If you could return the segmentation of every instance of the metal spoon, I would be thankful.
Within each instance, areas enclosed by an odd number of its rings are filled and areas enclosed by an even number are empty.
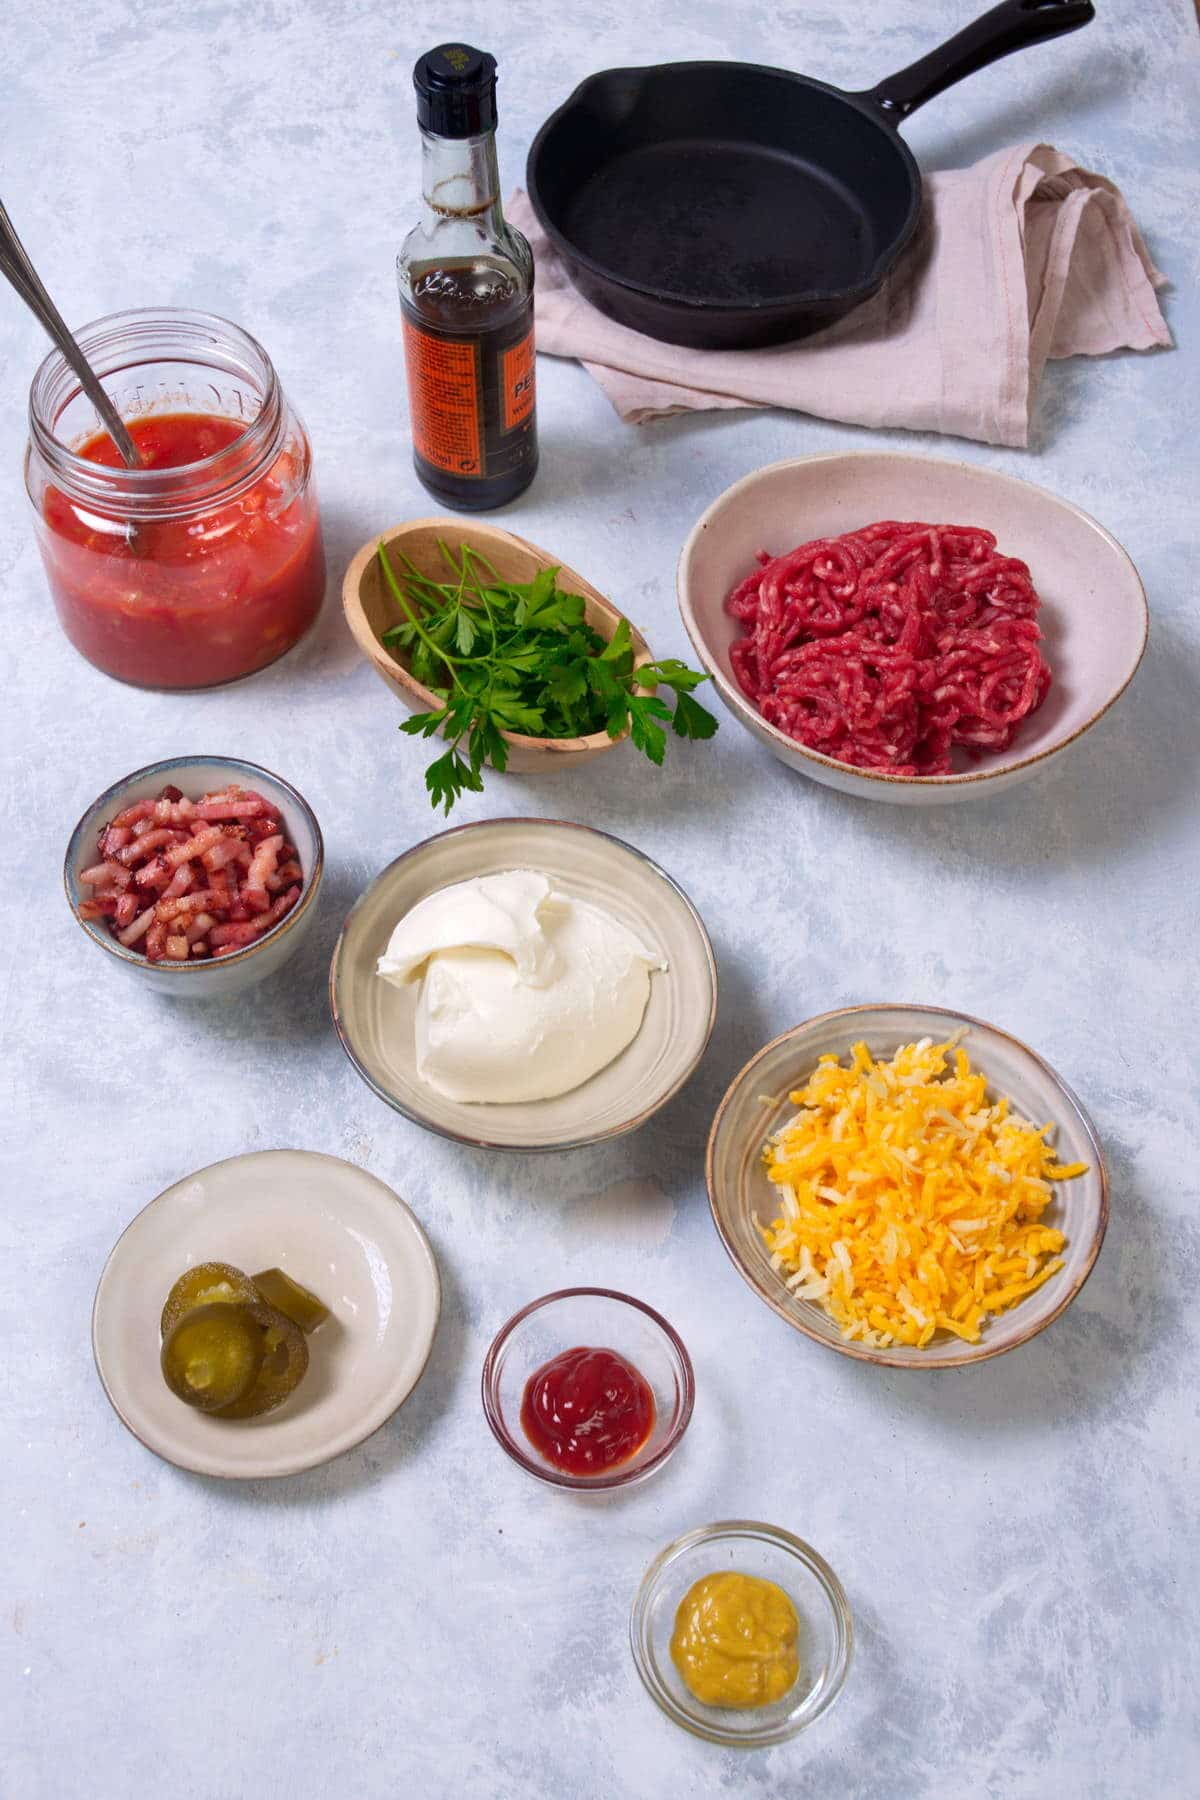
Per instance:
[[[127,466],[133,469],[145,467],[144,461],[127,429],[43,285],[19,239],[4,206],[0,202],[0,270],[38,319],[76,375]]]

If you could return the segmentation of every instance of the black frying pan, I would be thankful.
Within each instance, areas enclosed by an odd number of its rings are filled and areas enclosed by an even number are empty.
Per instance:
[[[1004,55],[1087,24],[1095,16],[1091,0],[1004,0],[945,44],[868,91],[849,93],[802,75],[756,65],[694,62],[603,71],[586,79],[544,125],[532,144],[527,167],[528,191],[537,215],[583,295],[616,320],[659,339],[704,348],[751,347],[805,335],[845,313],[874,293],[912,236],[920,214],[921,180],[916,161],[896,130],[904,118],[939,92]]]

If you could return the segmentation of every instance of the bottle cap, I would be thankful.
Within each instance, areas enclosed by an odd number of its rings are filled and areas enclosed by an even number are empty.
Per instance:
[[[494,129],[497,118],[495,96],[497,66],[494,56],[464,44],[449,42],[422,55],[414,67],[413,79],[417,97],[417,117],[421,129],[442,137],[457,138],[479,135]]]

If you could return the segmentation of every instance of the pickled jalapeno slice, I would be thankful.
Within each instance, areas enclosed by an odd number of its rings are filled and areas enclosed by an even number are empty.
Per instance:
[[[212,1261],[199,1264],[186,1271],[172,1286],[163,1308],[160,1324],[161,1335],[165,1341],[186,1314],[196,1308],[218,1303],[234,1303],[251,1304],[257,1301],[258,1293],[253,1281],[243,1271],[228,1263]]]
[[[261,1360],[251,1386],[219,1409],[219,1416],[228,1419],[250,1419],[266,1414],[282,1404],[294,1391],[308,1370],[309,1354],[303,1333],[293,1320],[261,1301],[253,1308],[247,1308],[258,1323],[262,1353]]]
[[[209,1414],[239,1403],[254,1390],[267,1354],[266,1333],[249,1305],[217,1302],[190,1309],[171,1331],[161,1350],[161,1368],[168,1387],[185,1403]]]
[[[292,1321],[306,1333],[311,1333],[330,1317],[330,1309],[310,1290],[295,1281],[281,1269],[276,1267],[255,1273],[251,1278],[253,1285],[266,1303]]]

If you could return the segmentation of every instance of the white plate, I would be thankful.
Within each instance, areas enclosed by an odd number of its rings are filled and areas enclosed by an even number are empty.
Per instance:
[[[806,457],[769,465],[733,484],[706,509],[684,544],[677,575],[680,610],[692,643],[726,706],[780,761],[823,784],[861,797],[918,806],[989,797],[1030,777],[1095,724],[1123,693],[1140,663],[1149,632],[1146,597],[1136,569],[1123,548],[1098,522],[1067,500],[1023,480],[976,465],[908,454],[869,452]],[[919,519],[985,527],[996,535],[1000,552],[1025,560],[1044,605],[1039,618],[1054,682],[1044,704],[1024,722],[1011,749],[983,756],[947,776],[915,778],[852,767],[802,745],[762,718],[733,675],[729,652],[742,627],[724,611],[727,594],[754,566],[759,549],[776,555],[815,538],[840,535],[881,519]]]
[[[307,1151],[273,1150],[246,1154],[211,1165],[171,1185],[136,1216],[111,1252],[97,1287],[91,1330],[96,1367],[109,1399],[121,1420],[147,1448],[183,1469],[228,1479],[286,1476],[319,1465],[360,1443],[385,1422],[418,1383],[429,1356],[440,1310],[440,1280],[431,1247],[411,1210],[378,1178],[337,1158]],[[304,1380],[282,1408],[255,1421],[228,1421],[207,1416],[180,1402],[167,1387],[160,1370],[159,1315],[171,1285],[188,1268],[205,1261],[226,1261],[249,1272],[278,1265],[328,1304],[333,1316],[308,1339],[311,1361]]]

